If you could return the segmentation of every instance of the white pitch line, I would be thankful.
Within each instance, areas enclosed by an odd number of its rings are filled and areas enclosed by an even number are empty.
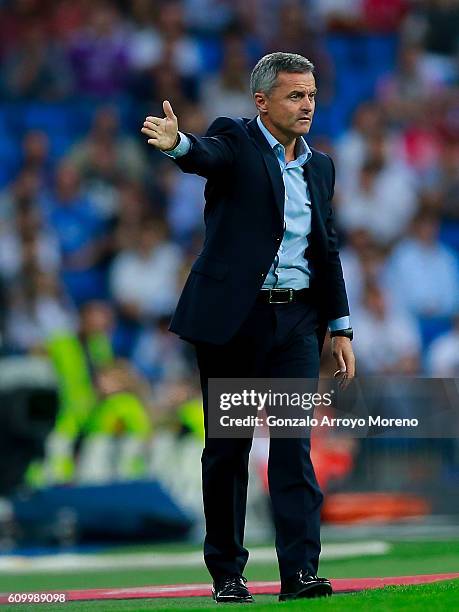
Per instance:
[[[148,569],[176,567],[195,567],[204,566],[201,551],[178,553],[153,553],[83,554],[66,553],[36,557],[20,556],[0,556],[0,572],[12,574],[49,572],[63,573],[77,571],[100,571],[120,569]],[[375,556],[387,554],[391,548],[391,544],[381,541],[363,541],[365,542],[326,544],[322,546],[321,560],[336,560],[366,555]],[[276,563],[274,548],[268,547],[260,547],[251,549],[250,556],[250,563]]]

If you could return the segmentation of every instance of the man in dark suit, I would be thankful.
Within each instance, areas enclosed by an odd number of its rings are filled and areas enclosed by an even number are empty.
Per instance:
[[[192,267],[169,329],[195,344],[201,379],[206,435],[202,458],[204,510],[206,519],[205,561],[214,581],[213,594],[216,601],[253,601],[242,574],[249,555],[243,545],[250,439],[216,439],[208,436],[208,379],[229,377],[318,378],[320,353],[328,325],[339,375],[348,379],[355,376],[348,305],[333,223],[332,207],[335,173],[332,159],[308,146],[303,136],[309,132],[314,112],[316,89],[312,64],[304,56],[287,53],[274,53],[261,58],[251,74],[251,89],[259,116],[251,120],[220,117],[214,121],[204,137],[179,133],[177,119],[168,100],[163,103],[165,118],[147,117],[141,131],[148,136],[148,143],[169,155],[182,170],[206,177],[205,245]],[[320,547],[320,510],[323,497],[316,480],[311,460],[309,438],[271,438],[268,471],[281,581],[280,600],[332,594],[331,582],[317,576]]]

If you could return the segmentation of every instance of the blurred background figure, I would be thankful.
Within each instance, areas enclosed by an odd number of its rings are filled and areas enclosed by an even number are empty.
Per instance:
[[[447,378],[458,378],[459,368],[459,316],[457,313],[454,320],[454,327],[450,331],[443,334],[436,338],[431,344],[427,358],[428,373],[433,376]]]
[[[318,85],[317,109],[308,143],[330,154],[336,165],[335,215],[349,300],[360,376],[457,377],[459,369],[459,3],[455,0],[135,0],[131,2],[102,0],[6,0],[0,4],[0,434],[0,493],[8,497],[24,491],[77,493],[87,485],[100,487],[105,500],[111,485],[148,487],[110,533],[114,540],[130,525],[152,526],[150,536],[200,537],[201,492],[198,478],[203,429],[197,370],[189,346],[168,332],[168,324],[191,263],[202,248],[205,179],[178,171],[171,162],[143,142],[138,129],[146,115],[160,115],[162,100],[169,99],[181,120],[181,130],[202,135],[217,115],[254,117],[255,108],[249,94],[249,75],[258,58],[272,50],[304,53],[316,66]],[[408,493],[422,498],[421,513],[459,514],[457,444],[434,441],[337,440],[324,438],[316,443],[317,475],[327,490],[327,517],[342,517],[343,499],[333,501],[334,492],[348,495],[350,523],[358,514],[351,502],[356,492]],[[252,467],[254,487],[249,500],[248,535],[270,535],[269,512],[265,504],[266,443],[257,443]],[[360,502],[369,520],[380,515],[381,504]],[[146,499],[149,521],[128,522]],[[157,524],[157,505],[181,523]],[[326,345],[321,370],[323,378],[334,374]],[[83,504],[79,525],[91,514]],[[49,524],[39,537],[49,538]]]
[[[244,39],[238,35],[229,33],[225,38],[223,52],[223,63],[220,72],[213,78],[208,78],[202,89],[202,98],[208,123],[220,116],[239,117],[247,117],[253,115],[253,103],[247,87],[250,76],[250,59],[247,53]]]
[[[371,374],[396,374],[400,375],[415,374],[419,371],[421,344],[420,334],[417,328],[415,319],[408,314],[391,310],[381,288],[377,284],[368,283],[364,291],[362,307],[356,311],[353,317],[355,328],[359,332],[354,345],[357,358],[359,358],[361,372]]]
[[[168,239],[164,222],[160,220],[151,220],[143,224],[136,242],[125,251],[121,251],[114,259],[110,274],[112,295],[121,309],[128,317],[141,322],[143,317],[163,315],[172,311],[177,300],[178,282],[178,274],[180,266],[180,249]]]
[[[144,152],[138,142],[131,136],[126,135],[121,129],[119,113],[117,107],[102,107],[95,114],[89,134],[83,139],[77,142],[70,151],[67,158],[73,164],[80,174],[84,190],[92,200],[100,215],[110,221],[117,214],[119,205],[118,198],[119,181],[122,177],[129,180],[139,180],[144,176],[146,169]]]
[[[88,96],[107,96],[120,94],[127,82],[129,65],[128,44],[125,25],[114,3],[108,1],[92,3],[89,7],[85,22],[64,42],[66,54],[71,67],[71,73],[74,79],[75,91],[81,95]]]
[[[402,240],[394,249],[387,263],[386,274],[387,287],[391,289],[397,302],[403,307],[414,315],[420,317],[452,316],[457,308],[459,297],[459,276],[457,255],[439,241],[439,220],[437,216],[430,213],[420,213],[413,222],[410,235]]]
[[[107,223],[98,210],[94,202],[82,189],[81,176],[76,166],[69,161],[62,161],[56,171],[53,188],[45,197],[44,206],[49,223],[56,234],[62,256],[62,279],[65,287],[73,300],[79,305],[88,300],[106,296],[106,285],[104,269],[104,260],[107,253],[109,236]]]
[[[72,75],[63,49],[54,39],[48,40],[45,26],[35,21],[29,20],[24,23],[20,38],[13,47],[6,52],[2,70],[2,98],[16,101],[32,101],[37,99],[50,103],[67,97],[72,89]]]

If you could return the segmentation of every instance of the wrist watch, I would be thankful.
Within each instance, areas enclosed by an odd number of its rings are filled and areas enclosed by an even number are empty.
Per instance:
[[[331,338],[336,337],[344,337],[349,338],[352,342],[353,338],[353,331],[352,326],[348,328],[339,330],[332,331],[330,332],[330,336]]]

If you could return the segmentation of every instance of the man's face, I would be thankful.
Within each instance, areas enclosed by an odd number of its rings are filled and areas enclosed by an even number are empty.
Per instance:
[[[274,135],[278,134],[283,135],[285,139],[292,139],[308,133],[311,125],[315,107],[316,86],[314,77],[312,73],[290,73],[282,72],[278,74],[276,85],[269,95],[262,93],[255,93],[255,100],[262,119],[268,128],[274,128]]]

